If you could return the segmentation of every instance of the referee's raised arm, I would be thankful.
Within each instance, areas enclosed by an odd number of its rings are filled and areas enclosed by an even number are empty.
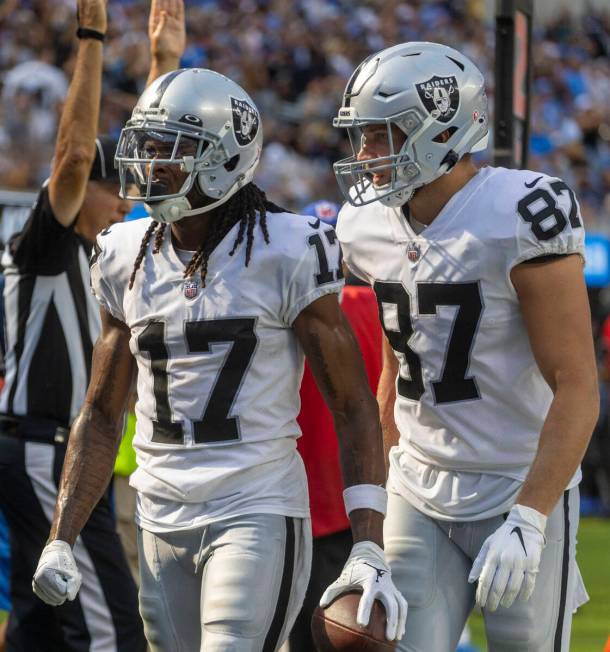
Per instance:
[[[6,384],[0,395],[0,507],[10,527],[14,581],[11,587],[12,606],[9,628],[16,650],[52,649],[73,652],[77,641],[85,641],[87,649],[146,651],[146,641],[138,612],[137,589],[130,572],[115,527],[107,484],[72,552],[82,571],[83,590],[73,603],[61,609],[49,609],[29,588],[46,540],[57,499],[57,489],[70,435],[70,427],[83,403],[91,372],[92,352],[101,327],[97,303],[90,291],[89,257],[97,234],[113,223],[122,221],[131,204],[118,196],[119,178],[113,164],[116,142],[110,136],[96,136],[100,113],[103,41],[106,30],[106,0],[75,0],[79,16],[76,62],[58,130],[51,177],[39,190],[38,198],[22,230],[11,238],[3,256],[6,282],[3,295],[6,312]]]
[[[79,42],[73,76],[59,125],[51,177],[49,183],[49,200],[54,215],[61,225],[68,227],[75,220],[83,203],[90,173],[96,153],[96,134],[99,120],[102,78],[103,44],[107,26],[106,0],[78,0],[78,32]]]

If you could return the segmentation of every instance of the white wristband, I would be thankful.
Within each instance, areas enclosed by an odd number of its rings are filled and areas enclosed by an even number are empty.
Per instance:
[[[360,484],[347,487],[343,492],[343,496],[346,512],[348,515],[353,511],[357,509],[370,509],[379,512],[385,516],[387,509],[387,494],[386,489],[378,485],[366,484]]]

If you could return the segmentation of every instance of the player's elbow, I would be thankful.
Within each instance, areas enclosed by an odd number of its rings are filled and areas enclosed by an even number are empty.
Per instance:
[[[599,384],[596,377],[594,385],[593,382],[586,392],[587,398],[587,411],[589,415],[589,420],[592,431],[598,421],[600,413],[600,399]]]
[[[53,169],[53,177],[79,177],[88,178],[95,156],[95,149],[68,143],[63,145],[58,146],[56,153]]]
[[[106,439],[115,440],[119,440],[122,430],[122,414],[114,413],[109,406],[95,397],[92,399],[86,399],[74,423],[85,428],[83,429],[91,433],[95,433],[97,437]]]
[[[584,368],[569,370],[564,370],[556,375],[556,386],[554,390],[555,395],[561,395],[569,397],[574,409],[578,411],[586,421],[592,431],[596,424],[599,417],[600,405],[600,401],[599,382],[597,372],[597,368]]]
[[[329,406],[333,415],[335,424],[340,425],[349,431],[366,423],[370,423],[373,426],[379,424],[379,410],[376,400],[367,385],[359,394],[355,391],[342,397],[337,397],[338,400]]]

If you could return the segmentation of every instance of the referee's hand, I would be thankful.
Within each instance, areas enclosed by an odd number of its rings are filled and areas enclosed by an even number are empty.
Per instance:
[[[62,540],[54,540],[45,546],[40,558],[32,583],[32,587],[35,594],[46,603],[53,606],[58,606],[64,603],[66,598],[71,601],[75,599],[81,584],[82,577],[77,567],[70,545]]]

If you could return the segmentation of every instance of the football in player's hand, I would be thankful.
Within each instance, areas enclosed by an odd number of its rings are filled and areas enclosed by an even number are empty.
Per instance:
[[[384,607],[378,600],[374,602],[368,626],[364,628],[356,623],[356,616],[361,593],[357,592],[348,592],[340,596],[325,609],[318,606],[315,610],[312,619],[311,626],[313,639],[318,652],[389,652],[395,650],[396,642],[390,642],[385,637],[386,620]]]

